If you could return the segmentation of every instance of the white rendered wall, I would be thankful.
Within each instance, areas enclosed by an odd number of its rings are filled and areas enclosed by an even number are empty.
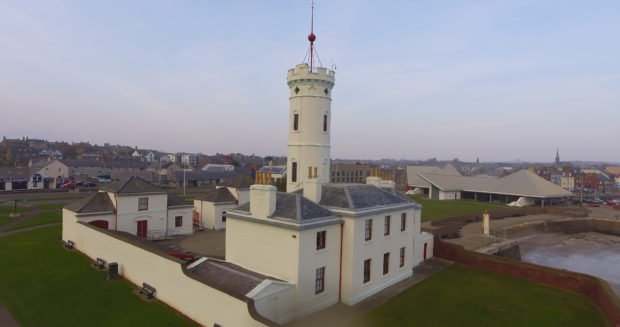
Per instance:
[[[412,275],[412,269],[414,262],[413,246],[419,236],[419,218],[414,209],[405,209],[365,216],[353,217],[345,217],[342,280],[342,303],[353,305],[373,294]],[[370,282],[363,283],[364,263],[365,259],[371,259],[371,265]],[[372,219],[372,239],[365,242],[365,223],[366,219]],[[383,254],[390,252],[389,269],[389,274],[383,275]],[[384,237],[384,218],[387,214],[391,216],[390,235]],[[407,214],[405,231],[400,231],[400,219],[403,212]],[[401,247],[405,247],[405,263],[403,267],[399,267]]]
[[[156,288],[156,297],[163,302],[204,326],[212,326],[216,323],[222,326],[265,326],[250,316],[248,306],[245,302],[238,299],[191,278],[184,274],[180,263],[153,253],[105,234],[87,226],[77,223],[75,216],[71,211],[63,209],[63,228],[62,237],[64,241],[71,240],[75,242],[75,248],[93,259],[99,257],[109,262],[114,262],[118,263],[119,274],[136,285],[141,285],[146,282]]]
[[[193,234],[193,223],[192,221],[193,207],[179,207],[177,208],[168,208],[168,231],[174,235],[185,234]],[[182,223],[180,227],[175,227],[176,217],[181,215],[182,219]]]
[[[299,232],[292,230],[238,219],[228,216],[227,221],[225,254],[226,260],[256,272],[284,280],[297,285],[299,272]]]
[[[194,200],[195,208],[199,215],[200,219],[203,223],[204,228],[215,230],[218,230],[226,228],[226,222],[223,222],[222,219],[223,212],[237,207],[237,205],[233,203],[220,204],[207,201]]]
[[[135,195],[115,195],[112,193],[108,193],[111,197],[113,203],[116,203],[117,211],[117,215],[118,231],[124,231],[136,235],[137,231],[137,221],[144,220],[148,220],[147,225],[148,231],[164,231],[166,227],[167,207],[167,194]],[[148,197],[148,210],[138,211],[138,199],[144,197]]]
[[[287,192],[292,192],[303,187],[303,181],[308,177],[308,167],[316,167],[318,171],[318,176],[324,183],[328,183],[330,179],[330,143],[331,121],[331,92],[335,82],[334,71],[328,71],[324,68],[317,68],[315,72],[309,72],[307,64],[300,64],[288,71],[287,82],[290,89],[288,161],[287,162]],[[292,162],[297,162],[297,182],[292,181],[293,173]],[[299,114],[298,125],[298,130],[294,130],[294,114]],[[327,114],[327,130],[323,131],[323,118]]]
[[[299,260],[300,264],[299,275],[297,286],[297,318],[301,317],[320,310],[337,303],[339,290],[340,224],[335,224],[327,226],[300,231],[300,247]],[[325,273],[324,292],[315,295],[316,268],[325,267]],[[317,231],[326,231],[326,245],[324,249],[316,250]]]

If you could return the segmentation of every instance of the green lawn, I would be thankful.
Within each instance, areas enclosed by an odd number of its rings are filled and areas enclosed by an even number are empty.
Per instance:
[[[421,221],[431,221],[461,215],[477,213],[481,213],[486,210],[490,212],[502,210],[513,209],[505,204],[484,202],[472,200],[431,200],[427,198],[423,198],[409,195],[409,197],[423,206]]]
[[[590,326],[606,326],[605,319],[593,304],[583,297],[548,287],[496,274],[476,270],[460,265],[455,265],[414,286],[353,322],[349,327],[392,326],[571,326],[585,327]]]
[[[194,326],[193,322],[187,320],[158,302],[148,303],[132,293],[133,285],[124,280],[106,281],[107,272],[90,268],[90,259],[76,251],[64,249],[59,241],[61,226],[54,226],[20,233],[0,238],[0,296],[12,314],[21,326]]]
[[[44,212],[34,216],[23,222],[11,227],[7,230],[15,230],[33,226],[41,225],[51,223],[58,222],[62,222],[62,217],[61,213],[51,212]]]
[[[39,208],[43,210],[60,211],[62,208],[63,207],[69,203],[55,203],[53,204],[40,204],[34,205],[38,208]]]
[[[11,217],[7,214],[0,214],[0,226],[1,226],[15,219],[14,217]]]
[[[28,201],[35,201],[33,202],[40,201],[59,200],[63,200],[80,199],[85,197],[86,196],[70,195],[62,195],[64,196],[60,196],[40,197],[30,197],[25,199]]]
[[[14,212],[14,206],[0,206],[0,214],[7,214],[13,212]],[[23,212],[28,211],[31,209],[24,207],[20,206],[20,205],[18,202],[17,208],[17,212]]]

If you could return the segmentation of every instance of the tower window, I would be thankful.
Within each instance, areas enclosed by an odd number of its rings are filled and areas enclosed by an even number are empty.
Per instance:
[[[297,162],[293,162],[292,165],[292,174],[291,181],[293,182],[297,182]]]
[[[294,114],[293,129],[294,131],[298,131],[299,119],[299,114]]]
[[[299,87],[296,87],[294,90],[295,94],[298,94],[300,91]]]
[[[328,118],[327,114],[324,114],[323,125],[323,131],[326,132],[327,130],[327,118]]]
[[[329,92],[329,91],[326,87],[324,90],[324,92],[327,96]]]

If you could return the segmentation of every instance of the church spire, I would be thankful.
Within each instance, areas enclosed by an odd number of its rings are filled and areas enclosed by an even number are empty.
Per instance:
[[[559,166],[560,162],[559,152],[559,148],[556,148],[556,151],[555,164]]]

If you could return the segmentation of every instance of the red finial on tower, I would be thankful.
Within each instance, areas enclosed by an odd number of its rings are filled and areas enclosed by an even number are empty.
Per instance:
[[[311,19],[311,32],[308,36],[308,40],[310,41],[310,61],[309,70],[313,72],[313,54],[314,52],[313,43],[316,39],[316,37],[314,33],[313,32],[313,15],[314,3],[312,0]]]

